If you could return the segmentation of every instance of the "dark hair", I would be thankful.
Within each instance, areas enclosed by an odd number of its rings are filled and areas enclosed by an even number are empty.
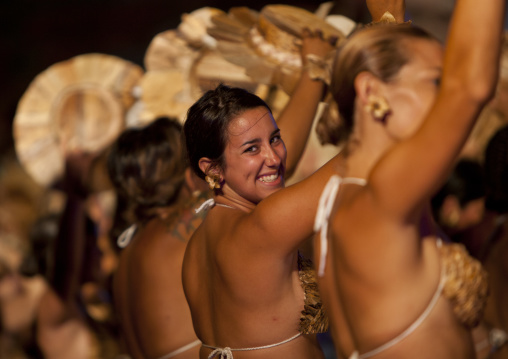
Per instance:
[[[172,204],[178,195],[184,181],[185,159],[181,138],[181,126],[176,119],[172,119],[165,117],[160,117],[145,127],[137,129],[127,129],[119,137],[113,145],[108,158],[108,172],[119,196],[123,197],[134,217],[129,221],[146,220],[154,215],[153,207],[164,207]]]
[[[482,166],[478,161],[463,158],[459,160],[455,166],[452,172],[449,176],[446,182],[436,194],[432,198],[432,207],[436,216],[436,217],[446,197],[449,195],[455,196],[458,200],[461,207],[463,207],[471,201],[478,199],[485,196],[485,186]]]
[[[484,166],[485,170],[486,190],[486,200],[485,207],[490,210],[500,213],[508,213],[508,125],[497,131],[488,142],[485,153],[485,162]]]
[[[224,167],[223,155],[228,139],[227,132],[229,124],[234,118],[248,110],[258,107],[265,107],[271,112],[270,108],[262,99],[242,88],[231,87],[221,84],[217,88],[208,91],[195,103],[189,109],[186,120],[184,124],[184,133],[189,165],[198,176],[204,179],[205,175],[199,168],[199,160],[204,157],[208,158],[213,161],[213,165]]]
[[[338,49],[333,68],[333,73],[331,87],[331,92],[337,104],[340,117],[333,123],[329,121],[327,125],[330,131],[340,131],[341,140],[347,139],[352,131],[353,127],[356,93],[354,85],[355,78],[362,72],[370,72],[384,82],[389,82],[394,79],[402,67],[411,60],[411,52],[407,47],[409,39],[414,38],[433,40],[438,41],[425,30],[406,24],[398,25],[377,25],[363,28],[352,34],[350,38]]]
[[[60,215],[54,214],[50,214],[40,217],[35,221],[31,228],[29,235],[31,246],[31,254],[23,261],[22,268],[23,275],[31,276],[38,273],[50,280],[54,274],[55,252],[56,250],[55,245],[59,230],[60,222]]]

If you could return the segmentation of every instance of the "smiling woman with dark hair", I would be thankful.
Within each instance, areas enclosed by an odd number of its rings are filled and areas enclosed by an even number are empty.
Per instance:
[[[329,165],[308,180],[284,190],[286,177],[293,171],[303,151],[324,87],[322,81],[312,80],[306,70],[302,72],[300,81],[284,111],[276,123],[269,108],[261,99],[245,90],[221,85],[203,95],[189,110],[184,127],[185,138],[190,165],[198,175],[206,180],[214,191],[214,198],[206,203],[208,211],[204,220],[189,242],[183,264],[183,280],[185,293],[190,306],[196,335],[203,341],[200,357],[241,358],[323,358],[315,333],[325,331],[327,325],[308,263],[299,256],[298,247],[312,235],[312,217],[317,205],[320,188],[331,173]],[[325,55],[333,49],[318,32],[308,33],[303,37],[302,58],[305,62],[305,54]],[[300,195],[305,193],[309,200],[302,202]]]

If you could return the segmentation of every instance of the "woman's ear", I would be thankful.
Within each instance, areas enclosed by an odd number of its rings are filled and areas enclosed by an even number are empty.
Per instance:
[[[222,176],[221,170],[219,166],[208,158],[204,157],[199,160],[198,165],[205,175],[205,179],[211,189],[220,189],[223,181]]]
[[[369,102],[369,97],[373,95],[379,95],[380,87],[380,80],[369,72],[363,71],[357,75],[354,81],[354,86],[356,93],[357,98],[360,100],[363,106],[367,105]]]
[[[206,175],[208,174],[211,169],[212,163],[212,162],[209,158],[203,157],[198,161],[198,165],[202,172]]]
[[[355,79],[354,85],[357,96],[356,105],[364,109],[376,121],[385,124],[389,115],[391,114],[391,108],[385,96],[386,90],[385,85],[379,78],[368,72],[361,72]]]

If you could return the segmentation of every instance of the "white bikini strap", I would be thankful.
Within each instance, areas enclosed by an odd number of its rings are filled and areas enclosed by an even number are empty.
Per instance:
[[[251,351],[255,350],[266,349],[282,345],[291,341],[301,336],[301,332],[292,337],[281,342],[274,344],[264,346],[247,348],[232,349],[229,347],[222,348],[211,346],[204,344],[202,346],[210,349],[214,349],[207,359],[213,359],[216,355],[220,359],[233,359],[232,351]]]
[[[167,359],[172,358],[178,355],[179,354],[184,352],[202,343],[201,342],[200,340],[196,340],[192,342],[173,351],[157,359]]]
[[[211,208],[215,205],[215,202],[213,198],[211,198],[202,203],[200,207],[195,210],[196,213],[200,213],[203,210],[207,210]]]
[[[327,239],[329,218],[341,183],[348,183],[362,185],[362,186],[366,184],[366,179],[349,177],[343,179],[337,175],[333,175],[329,180],[323,191],[319,201],[318,207],[315,220],[314,229],[315,232],[320,231],[320,256],[318,272],[318,276],[320,277],[324,275],[324,271],[328,247],[328,243]]]
[[[197,213],[201,212],[203,210],[207,210],[214,207],[215,206],[219,206],[232,209],[236,209],[237,208],[224,204],[215,202],[213,198],[206,200],[199,208],[198,208],[194,211]]]
[[[324,272],[328,244],[327,241],[327,237],[329,217],[340,185],[341,179],[338,175],[333,175],[329,180],[324,189],[320,198],[315,220],[314,229],[315,232],[320,231],[320,256],[318,274],[319,277],[323,276]]]
[[[118,237],[117,241],[117,245],[121,248],[125,248],[131,241],[134,235],[137,228],[138,227],[134,224],[122,232],[122,234]]]
[[[446,277],[443,264],[441,267],[441,276],[439,284],[436,291],[428,305],[424,311],[409,327],[396,337],[388,342],[375,349],[368,352],[362,354],[358,356],[359,359],[363,359],[371,357],[393,346],[401,341],[417,329],[420,324],[426,319],[434,307],[438,300],[444,287],[446,281]],[[442,245],[442,240],[438,238],[436,244],[439,249]]]

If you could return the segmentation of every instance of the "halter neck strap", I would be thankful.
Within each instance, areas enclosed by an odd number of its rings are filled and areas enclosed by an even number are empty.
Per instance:
[[[314,231],[316,232],[320,231],[320,258],[318,272],[318,276],[323,276],[326,262],[326,257],[328,249],[328,243],[327,239],[329,219],[337,194],[341,184],[357,184],[363,186],[367,183],[365,179],[352,177],[341,178],[339,175],[333,175],[329,180],[323,191],[319,201],[314,227]]]

